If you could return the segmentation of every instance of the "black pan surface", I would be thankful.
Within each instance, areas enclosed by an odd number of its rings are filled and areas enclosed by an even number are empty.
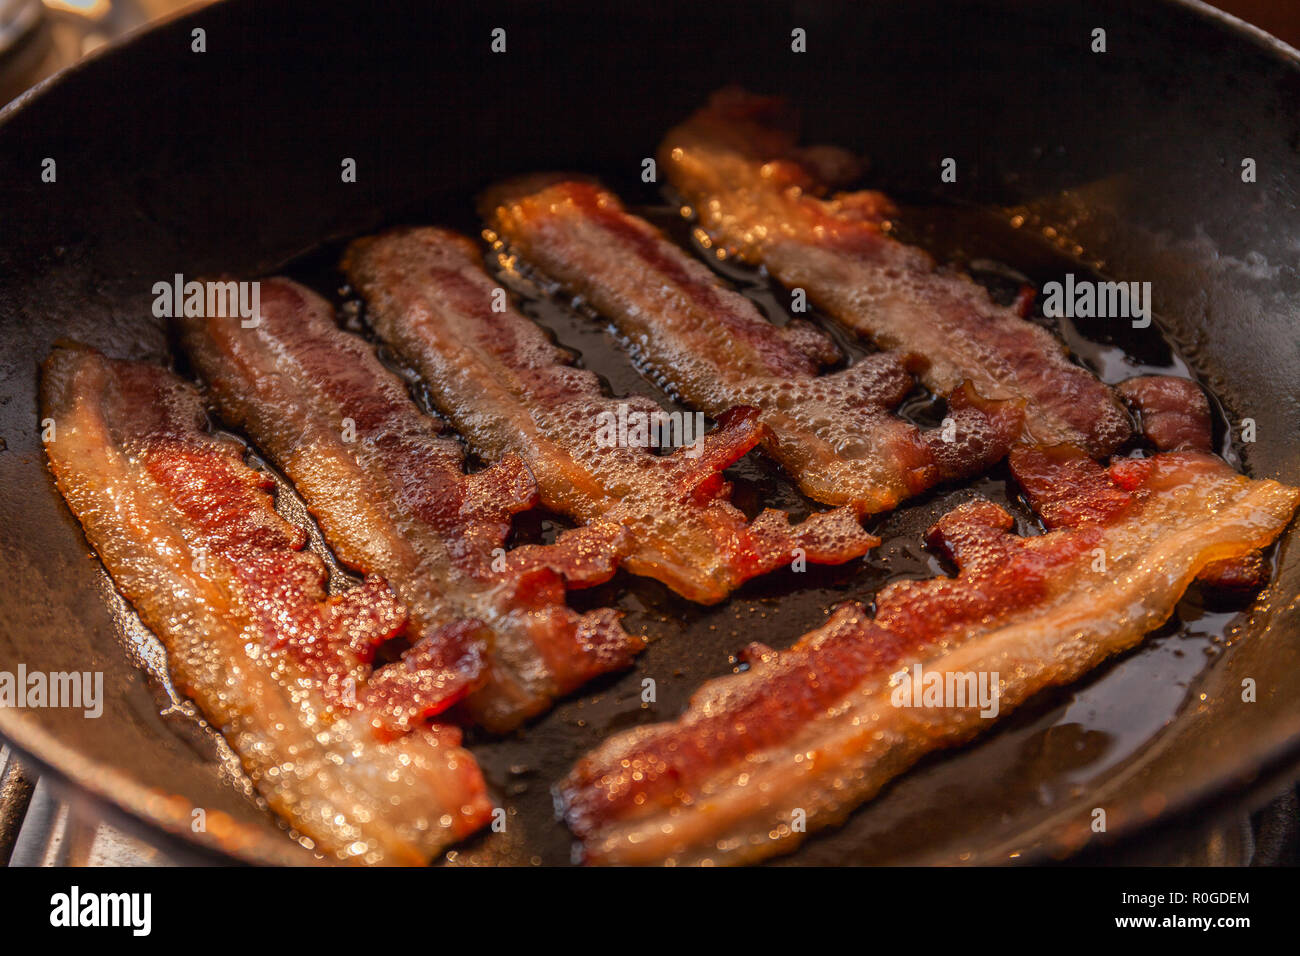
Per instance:
[[[1200,4],[912,2],[861,4],[662,3],[620,9],[589,3],[471,5],[270,3],[231,0],[166,23],[57,77],[0,114],[0,460],[0,670],[103,670],[108,698],[98,720],[73,711],[0,709],[0,734],[94,794],[192,843],[251,862],[313,862],[254,801],[224,744],[167,691],[162,653],[112,588],[49,479],[40,447],[35,397],[36,365],[58,338],[78,338],[114,355],[173,362],[164,324],[151,316],[152,283],[181,274],[290,272],[351,309],[334,267],[339,240],[391,223],[433,221],[474,230],[473,194],[500,176],[555,167],[599,173],[652,215],[665,214],[664,197],[637,177],[665,128],[729,81],[788,95],[804,110],[809,140],[839,143],[872,156],[871,183],[904,198],[907,235],[1001,291],[1083,270],[1153,284],[1159,327],[1139,336],[1074,324],[1059,328],[1081,361],[1112,382],[1149,369],[1198,377],[1215,395],[1222,452],[1252,474],[1300,483],[1300,162],[1300,56]],[[1040,696],[973,745],[927,759],[839,828],[814,838],[786,863],[974,863],[1061,858],[1172,819],[1293,765],[1300,735],[1300,554],[1286,538],[1275,550],[1276,581],[1256,604],[1224,604],[1192,591],[1168,626],[1076,686]],[[868,599],[886,579],[943,573],[917,537],[933,516],[976,493],[1006,497],[1006,476],[997,471],[967,487],[942,489],[877,523],[886,546],[852,566],[756,581],[718,608],[693,607],[653,584],[624,577],[575,601],[617,603],[654,642],[633,671],[589,688],[509,739],[469,738],[510,820],[505,833],[476,838],[449,855],[454,862],[566,863],[571,841],[553,817],[549,789],[578,756],[615,729],[674,716],[701,681],[729,671],[733,654],[751,639],[785,647],[841,599]],[[641,378],[597,322],[520,284],[525,307],[618,392],[662,396]],[[734,470],[740,503],[807,507],[775,469],[753,455]],[[727,273],[778,322],[785,303],[759,275]],[[518,539],[545,539],[556,523],[541,515],[519,522]],[[939,161],[958,158],[959,182],[939,189]],[[658,701],[641,706],[641,677],[656,677]],[[907,410],[921,422],[936,409],[919,393]],[[1242,444],[1233,425],[1254,418],[1258,440]],[[790,30],[807,30],[808,53],[791,53]],[[507,29],[506,53],[489,51],[492,28]],[[1093,808],[1107,809],[1108,833],[1091,832]],[[343,158],[357,160],[358,182],[340,182]],[[1255,159],[1258,182],[1241,181],[1242,159]],[[1241,702],[1243,679],[1257,681],[1258,701]],[[1094,28],[1106,29],[1107,52],[1091,52]],[[44,158],[56,159],[57,182],[41,182]],[[191,831],[193,808],[207,810],[207,830]],[[192,52],[193,30],[205,30],[206,53]]]

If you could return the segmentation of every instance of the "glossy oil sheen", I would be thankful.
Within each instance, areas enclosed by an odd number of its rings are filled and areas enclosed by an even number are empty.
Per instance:
[[[737,667],[737,653],[752,640],[782,649],[823,621],[827,610],[846,599],[868,603],[888,581],[950,573],[920,542],[925,529],[949,508],[976,495],[992,499],[1016,516],[1020,534],[1042,532],[1001,465],[976,481],[938,489],[868,524],[884,543],[864,558],[838,568],[813,567],[801,574],[783,571],[751,582],[721,605],[707,608],[689,603],[654,581],[622,573],[606,585],[569,595],[576,607],[615,606],[624,612],[627,630],[650,637],[651,646],[631,673],[572,696],[520,733],[502,740],[473,730],[467,739],[489,782],[513,813],[506,834],[479,834],[448,855],[451,862],[563,863],[571,856],[571,837],[553,818],[550,788],[580,756],[616,731],[677,716],[699,683]],[[1017,782],[1015,764],[995,772],[984,765],[986,749],[1016,762],[1038,760],[1045,751],[1060,765],[1036,796],[1045,805],[1086,793],[1091,783],[1120,766],[1176,717],[1234,629],[1247,602],[1235,602],[1194,588],[1179,605],[1175,617],[1134,651],[1066,690],[1046,693],[984,735],[984,742],[957,755],[934,754],[919,771],[958,781],[971,760],[1004,784]],[[900,238],[927,248],[938,260],[969,271],[1000,301],[1009,302],[1024,281],[1037,286],[1072,271],[1077,280],[1103,278],[1089,267],[1009,225],[1005,213],[920,199],[904,207],[893,227]],[[544,290],[550,284],[526,270],[508,272],[488,253],[484,265],[515,297],[522,312],[545,327],[582,367],[597,372],[613,396],[644,395],[672,411],[686,409],[631,360],[616,329],[580,302]],[[1064,338],[1077,360],[1110,384],[1142,373],[1196,377],[1156,320],[1147,330],[1112,320],[1049,321],[1038,307],[1033,318]],[[698,245],[674,205],[651,204],[634,209],[704,260],[779,326],[792,320],[789,294],[760,270],[720,259]],[[738,505],[749,513],[774,505],[801,516],[821,507],[805,498],[780,468],[756,450],[728,471]],[[367,336],[364,304],[350,293],[333,267],[339,247],[332,243],[290,267],[290,274],[338,302],[339,322]],[[943,401],[919,385],[901,409],[905,419],[930,428],[943,419]],[[517,520],[513,542],[548,541],[569,522],[538,511]],[[815,310],[802,314],[834,338],[850,363],[872,348]],[[928,797],[908,776],[875,801],[888,809],[895,800],[915,811]],[[421,218],[471,231],[477,225],[452,205],[418,211]],[[1239,464],[1222,405],[1212,399],[1220,455]],[[814,838],[788,862],[818,857],[836,840],[834,828]],[[887,828],[864,841],[888,859],[909,849],[889,839]],[[433,407],[414,373],[388,354],[387,362],[411,381],[413,394],[428,411]],[[655,680],[656,702],[642,704],[642,680]],[[935,821],[943,818],[942,798],[934,808]],[[1127,450],[1143,448],[1135,438]]]

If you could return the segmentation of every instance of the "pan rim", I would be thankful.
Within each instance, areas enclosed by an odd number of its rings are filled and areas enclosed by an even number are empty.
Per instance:
[[[76,61],[67,65],[20,93],[0,108],[0,129],[14,116],[27,108],[31,102],[39,99],[55,86],[85,69],[94,67],[102,60],[117,55],[121,49],[131,46],[143,37],[171,26],[178,21],[185,19],[212,6],[221,0],[194,0],[188,5],[163,15],[156,19],[139,25],[95,48]]]
[[[1252,24],[1226,11],[1211,5],[1203,0],[1159,0],[1168,5],[1182,7],[1209,21],[1216,21],[1224,27],[1248,38],[1260,48],[1266,50],[1295,65],[1300,65],[1300,51],[1283,40]]]
[[[110,765],[88,758],[77,749],[64,744],[57,736],[18,720],[12,722],[0,708],[0,736],[24,758],[52,771],[64,783],[88,794],[136,820],[161,830],[169,836],[237,862],[265,865],[310,865],[316,861],[285,832],[277,837],[259,827],[232,820],[222,828],[231,835],[224,840],[209,830],[194,832],[189,824],[194,806],[187,797],[143,785]],[[165,812],[169,804],[174,812]]]

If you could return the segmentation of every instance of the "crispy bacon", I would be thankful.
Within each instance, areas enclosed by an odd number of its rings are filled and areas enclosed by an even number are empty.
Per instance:
[[[918,706],[911,680],[919,674],[980,676],[998,683],[998,713],[1006,713],[1042,688],[1075,680],[1105,658],[1131,646],[1166,619],[1198,570],[1216,559],[1239,555],[1270,541],[1282,531],[1300,499],[1300,490],[1237,475],[1218,458],[1190,451],[1117,461],[1105,471],[1082,451],[1020,446],[1011,455],[1012,469],[1036,507],[1053,510],[1059,529],[1029,539],[1012,535],[1013,518],[988,500],[975,499],[946,514],[930,531],[929,540],[960,567],[957,577],[894,583],[879,593],[874,617],[859,605],[846,606],[784,653],[757,646],[747,651],[749,670],[705,684],[680,719],[619,734],[582,760],[558,790],[565,818],[583,842],[587,860],[599,863],[736,863],[789,851],[810,831],[839,821],[924,753],[968,739],[987,726],[973,697],[937,701],[948,706]]]
[[[575,530],[550,547],[528,546],[504,553],[512,515],[537,503],[532,475],[517,455],[509,454],[486,471],[465,475],[461,446],[415,406],[403,381],[382,365],[369,343],[336,327],[330,303],[298,284],[279,278],[261,282],[261,322],[249,330],[232,318],[182,318],[182,342],[205,380],[223,418],[244,430],[279,465],[302,495],[341,561],[358,571],[384,576],[411,610],[422,658],[441,654],[440,639],[462,640],[468,621],[486,642],[484,679],[465,703],[472,716],[493,731],[507,731],[598,674],[629,665],[644,643],[623,631],[612,609],[575,613],[564,605],[565,580],[577,587],[599,583],[614,573],[615,529]],[[402,725],[428,715],[417,700],[404,701],[408,709],[393,716]]]
[[[647,398],[612,399],[604,395],[594,373],[571,366],[569,356],[551,343],[544,331],[505,303],[505,295],[483,271],[478,247],[465,238],[443,230],[426,228],[397,231],[354,242],[343,263],[352,285],[368,300],[368,317],[378,333],[420,372],[441,410],[484,458],[518,454],[534,472],[543,504],[588,526],[592,534],[615,528],[626,536],[619,551],[628,570],[657,578],[690,599],[706,603],[719,601],[742,582],[802,555],[810,562],[838,563],[862,554],[878,541],[864,532],[850,508],[821,513],[791,527],[785,514],[769,508],[750,523],[729,501],[730,488],[720,472],[757,444],[764,431],[756,409],[741,407],[721,416],[718,427],[697,444],[665,456],[615,440],[611,423],[620,416],[664,414]]]
[[[373,669],[376,649],[405,630],[407,611],[377,576],[335,597],[326,596],[326,570],[318,557],[302,549],[307,536],[274,511],[268,476],[245,466],[243,445],[209,433],[199,393],[160,367],[109,360],[89,348],[58,348],[45,363],[42,387],[43,414],[55,422],[46,450],[60,490],[121,591],[167,647],[172,678],[230,743],[268,804],[323,851],[349,863],[419,863],[486,823],[491,811],[481,774],[453,727],[421,727],[395,737],[376,728],[393,706],[435,711],[463,693],[478,667],[472,641],[438,641],[435,655],[418,646],[397,662]]]
[[[1213,445],[1210,407],[1204,391],[1194,381],[1164,376],[1144,376],[1124,381],[1116,390],[1138,414],[1142,433],[1158,450],[1189,450],[1211,452]],[[1246,592],[1262,588],[1271,574],[1268,565],[1260,551],[1253,551],[1238,557],[1211,562],[1198,574],[1198,580],[1212,587],[1227,591]]]
[[[874,353],[845,371],[819,376],[817,356],[835,356],[834,344],[809,325],[777,326],[766,320],[748,300],[727,288],[707,269],[644,220],[627,213],[617,198],[594,182],[537,175],[506,183],[488,192],[483,205],[502,259],[513,261],[514,252],[612,319],[643,366],[689,404],[714,417],[737,405],[755,406],[765,427],[764,448],[786,468],[807,496],[827,504],[852,506],[860,513],[882,512],[941,481],[971,476],[1000,459],[1021,430],[1023,413],[1016,403],[984,401],[966,384],[951,395],[946,427],[923,432],[889,413],[911,390],[916,357],[893,353]]]
[[[1207,398],[1201,388],[1193,381],[1165,376],[1144,376],[1125,381],[1116,388],[1120,394],[1139,414],[1142,434],[1160,450],[1183,450],[1212,451],[1211,415]]]
[[[1206,565],[1197,576],[1197,580],[1204,584],[1222,591],[1247,593],[1259,590],[1267,583],[1271,574],[1271,569],[1262,552],[1258,550],[1253,550],[1245,554],[1239,556],[1217,560]]]
[[[888,199],[875,192],[847,193],[823,200],[825,162],[811,162],[795,148],[796,134],[783,101],[732,89],[715,94],[708,105],[666,136],[659,153],[659,164],[699,217],[701,240],[718,253],[765,265],[785,286],[804,289],[809,297],[843,324],[869,337],[881,348],[915,352],[928,360],[920,378],[936,392],[947,393],[968,380],[985,398],[1024,400],[1027,438],[1044,443],[1071,442],[1100,457],[1118,448],[1130,434],[1129,419],[1111,391],[1083,369],[1070,362],[1063,347],[1047,331],[993,302],[982,288],[965,276],[939,270],[926,252],[893,240],[882,226],[893,211]]]

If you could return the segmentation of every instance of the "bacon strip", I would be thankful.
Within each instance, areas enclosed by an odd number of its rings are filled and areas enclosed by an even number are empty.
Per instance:
[[[505,304],[504,295],[483,270],[478,248],[465,238],[443,230],[426,228],[392,232],[352,243],[343,262],[350,281],[368,300],[368,317],[381,337],[409,360],[427,382],[441,411],[485,458],[519,454],[535,475],[543,504],[594,528],[619,528],[626,536],[620,552],[629,571],[657,578],[686,597],[706,604],[719,601],[745,580],[801,556],[814,563],[838,563],[860,555],[876,543],[848,508],[817,514],[792,528],[785,514],[768,508],[750,523],[728,500],[730,487],[720,473],[758,443],[764,431],[755,408],[739,408],[727,414],[701,444],[664,456],[625,443],[609,445],[610,423],[622,412],[649,416],[663,413],[653,401],[639,397],[615,400],[604,395],[594,373],[573,367],[567,354],[552,344],[542,329]]]
[[[419,864],[484,824],[492,811],[479,770],[452,727],[421,727],[396,737],[382,731],[384,714],[411,704],[435,709],[463,688],[461,675],[475,671],[473,643],[443,634],[411,649],[403,660],[372,670],[376,648],[404,631],[407,613],[381,579],[372,577],[338,597],[326,596],[324,564],[303,547],[307,535],[274,512],[268,476],[246,467],[239,442],[209,434],[199,393],[160,367],[115,361],[80,347],[56,350],[44,365],[41,402],[55,429],[45,446],[58,486],[117,585],[167,647],[172,678],[228,740],[268,804],[323,851],[348,862]]]
[[[800,289],[844,325],[870,337],[879,347],[917,353],[928,360],[920,378],[934,391],[946,394],[968,380],[985,398],[1025,400],[1027,438],[1041,443],[1078,443],[1096,456],[1108,454],[1124,443],[1130,431],[1129,419],[1111,391],[1088,372],[1070,362],[1063,347],[1047,331],[992,301],[984,289],[965,276],[941,271],[923,250],[894,241],[881,226],[893,207],[880,193],[861,192],[820,199],[830,163],[818,155],[795,150],[795,131],[782,101],[731,89],[714,94],[709,104],[667,135],[659,152],[659,165],[698,214],[702,240],[719,253],[762,264],[784,285]]]
[[[204,378],[223,418],[243,429],[279,465],[301,493],[341,561],[360,572],[385,576],[409,608],[418,632],[431,634],[460,620],[474,621],[487,640],[485,683],[468,695],[470,715],[493,731],[509,730],[596,675],[627,666],[645,643],[624,632],[614,611],[602,608],[579,615],[564,606],[565,581],[580,587],[606,581],[616,569],[609,555],[619,542],[606,531],[574,530],[549,547],[528,546],[504,553],[512,515],[537,503],[537,489],[525,464],[513,454],[479,474],[465,476],[461,445],[439,434],[441,425],[417,409],[402,381],[382,364],[369,344],[335,326],[331,304],[302,286],[278,277],[261,283],[261,322],[251,330],[228,318],[180,319],[184,345]],[[425,715],[411,712],[400,718],[414,721]]]
[[[1211,452],[1213,445],[1210,407],[1204,392],[1194,381],[1164,376],[1144,376],[1124,381],[1116,390],[1138,414],[1142,433],[1159,450],[1190,450]],[[1257,590],[1266,584],[1271,572],[1261,552],[1253,551],[1239,557],[1212,562],[1201,571],[1197,580],[1218,589],[1239,592]]]
[[[957,577],[894,583],[878,594],[874,618],[859,605],[842,607],[820,628],[780,654],[756,645],[746,652],[750,670],[705,684],[681,719],[620,734],[583,759],[558,789],[565,817],[584,844],[587,860],[599,863],[738,863],[792,850],[807,831],[835,823],[928,751],[967,740],[988,724],[971,698],[941,701],[952,706],[913,706],[915,666],[924,674],[985,674],[999,688],[999,715],[1046,687],[1074,681],[1105,658],[1129,647],[1168,618],[1187,585],[1206,563],[1261,547],[1281,533],[1300,499],[1300,491],[1271,481],[1251,481],[1211,456],[1187,451],[1118,461],[1106,472],[1082,451],[1025,446],[1011,452],[1012,468],[1036,507],[1051,510],[1059,529],[1029,539],[1010,534],[1013,518],[989,500],[973,500],[942,517],[928,537],[961,568]]]
[[[1116,391],[1139,412],[1142,434],[1161,451],[1177,450],[1213,451],[1210,407],[1204,393],[1196,383],[1185,379],[1163,376],[1143,376],[1122,382]]]
[[[817,358],[834,358],[835,346],[809,325],[776,326],[764,318],[748,299],[728,289],[706,268],[644,220],[627,213],[616,197],[593,182],[535,175],[506,183],[488,192],[482,205],[494,231],[522,257],[611,319],[644,366],[691,405],[715,417],[738,405],[757,407],[767,431],[762,444],[812,499],[869,513],[882,512],[942,481],[971,476],[999,460],[1022,429],[1023,413],[1014,403],[986,403],[967,385],[950,396],[948,427],[924,432],[889,413],[911,390],[915,357],[894,353],[876,353],[843,371],[819,377]]]

